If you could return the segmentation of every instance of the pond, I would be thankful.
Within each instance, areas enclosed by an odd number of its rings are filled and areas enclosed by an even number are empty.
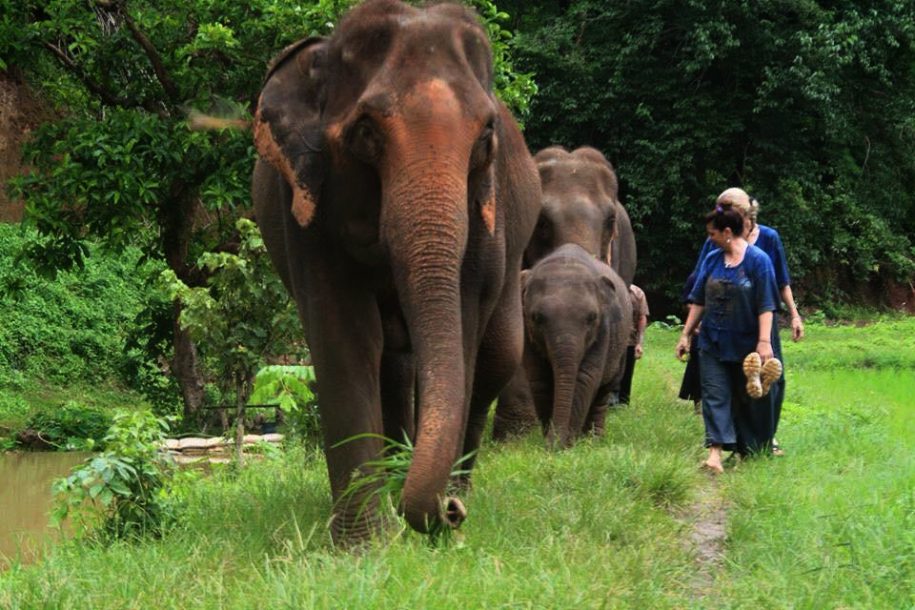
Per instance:
[[[73,452],[11,452],[0,454],[0,570],[7,568],[11,559],[18,557],[24,562],[30,562],[36,559],[43,545],[56,537],[56,531],[48,526],[49,518],[48,514],[52,504],[51,484],[53,480],[69,473],[70,469],[84,460],[91,453]]]

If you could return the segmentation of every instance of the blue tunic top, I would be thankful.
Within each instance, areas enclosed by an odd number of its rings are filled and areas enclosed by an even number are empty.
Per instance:
[[[725,267],[723,250],[716,248],[706,256],[697,275],[695,284],[690,296],[690,302],[705,306],[699,338],[699,348],[724,362],[739,362],[757,347],[759,326],[758,318],[761,313],[775,310],[777,290],[773,266],[768,256],[757,246],[748,246],[742,262],[734,267]],[[776,331],[773,324],[772,334]]]
[[[776,303],[780,302],[779,290],[790,283],[790,279],[784,247],[779,234],[775,229],[758,223],[759,235],[754,245],[764,251],[768,256],[773,265],[776,281]],[[707,238],[701,249],[693,272],[697,274],[703,262],[709,253],[718,249],[711,240]]]

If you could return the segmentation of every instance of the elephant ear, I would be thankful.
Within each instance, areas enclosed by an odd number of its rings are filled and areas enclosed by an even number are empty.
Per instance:
[[[607,321],[611,323],[619,323],[622,319],[622,313],[619,304],[619,298],[628,298],[628,295],[622,295],[618,294],[618,288],[613,278],[607,273],[601,273],[601,280],[603,298],[606,300]]]
[[[299,225],[304,228],[313,220],[324,174],[323,159],[323,134],[321,122],[321,111],[324,94],[326,39],[313,37],[296,42],[282,51],[270,64],[260,96],[254,122],[254,141],[259,154],[281,174],[292,190],[292,213]]]

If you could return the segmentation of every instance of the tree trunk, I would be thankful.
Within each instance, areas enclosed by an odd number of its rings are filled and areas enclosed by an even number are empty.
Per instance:
[[[204,399],[204,384],[199,369],[196,347],[188,332],[180,328],[179,318],[182,308],[180,304],[176,302],[173,306],[174,354],[171,364],[172,373],[174,374],[180,390],[184,404],[184,422],[196,422]]]
[[[187,260],[197,202],[193,189],[185,182],[177,180],[171,186],[169,199],[162,203],[158,211],[159,224],[162,229],[161,237],[164,256],[167,264],[181,281],[192,287],[200,284],[200,279],[191,278],[191,268]],[[204,398],[204,384],[195,345],[188,332],[180,328],[179,318],[182,308],[176,301],[173,305],[173,344],[174,354],[171,366],[180,390],[184,404],[184,422],[199,423],[200,408]]]
[[[243,445],[243,441],[245,433],[245,405],[247,400],[243,382],[239,380],[236,384],[236,421],[235,444],[235,454],[237,466],[240,468],[244,466]]]

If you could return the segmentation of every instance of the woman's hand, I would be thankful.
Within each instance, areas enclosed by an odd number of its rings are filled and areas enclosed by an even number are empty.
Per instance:
[[[759,354],[762,362],[764,362],[774,357],[774,355],[770,341],[766,340],[758,341],[756,350]]]
[[[681,334],[675,349],[675,355],[678,360],[683,360],[685,356],[689,353],[690,345],[690,337],[685,334]]]
[[[800,315],[796,314],[791,319],[792,339],[795,343],[800,340],[804,337],[804,325]]]

